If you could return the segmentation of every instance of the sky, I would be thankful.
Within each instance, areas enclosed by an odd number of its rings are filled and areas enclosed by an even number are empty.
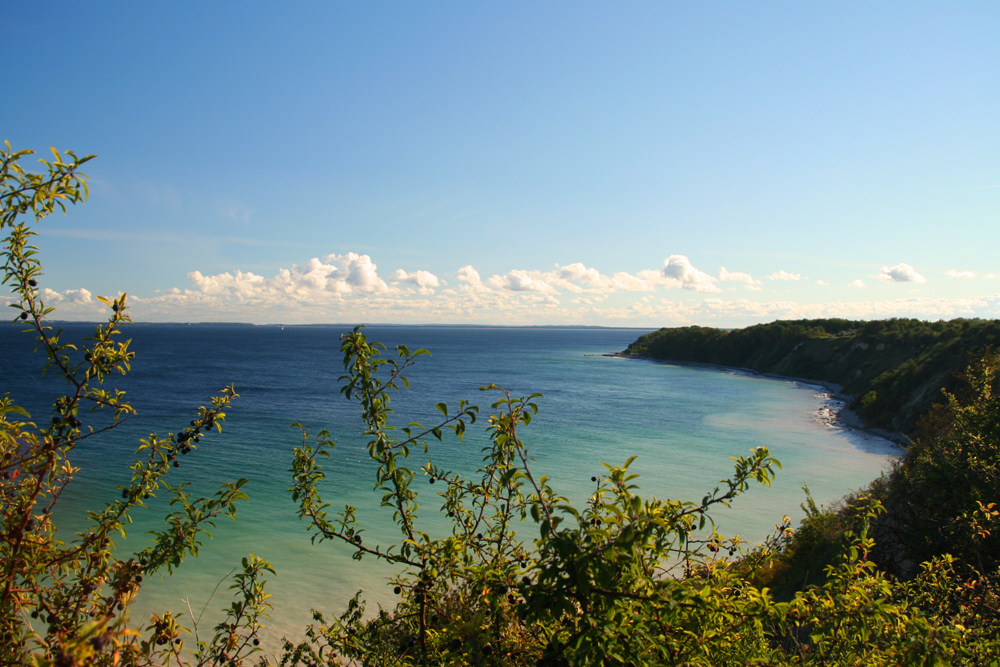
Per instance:
[[[739,327],[783,318],[1000,318],[1000,2],[889,2],[378,2],[106,2],[97,3],[11,2],[3,10],[4,101],[0,106],[0,139],[45,157],[49,147],[99,156],[89,163],[90,200],[37,225],[42,295],[59,320],[96,320],[107,310],[95,298],[125,292],[135,321],[227,321],[265,323],[413,323]]]

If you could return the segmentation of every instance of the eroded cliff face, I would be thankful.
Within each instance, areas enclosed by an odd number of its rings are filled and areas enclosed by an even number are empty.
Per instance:
[[[955,374],[965,369],[971,361],[990,349],[1000,348],[1000,320],[953,320],[945,323],[894,319],[871,321],[828,320],[780,321],[741,329],[727,330],[699,327],[668,328],[642,336],[626,349],[626,354],[664,360],[705,363],[749,369],[754,371],[840,384],[844,392],[854,397],[851,407],[856,410],[868,426],[893,430],[904,434],[912,432],[919,417],[932,405],[943,400],[941,390],[953,388]]]

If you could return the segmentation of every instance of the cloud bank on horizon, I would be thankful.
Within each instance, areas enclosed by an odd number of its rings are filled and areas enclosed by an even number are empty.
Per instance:
[[[834,4],[686,3],[571,4],[566,2],[435,4],[300,3],[247,5],[237,12],[223,3],[139,3],[110,0],[100,3],[8,3],[3,16],[8,57],[19,65],[7,70],[3,130],[14,149],[59,149],[99,155],[84,170],[92,178],[88,203],[38,226],[44,297],[57,318],[95,320],[102,315],[97,297],[126,293],[137,321],[328,322],[740,326],[782,318],[998,317],[1000,224],[1000,85],[999,3],[859,3],[848,11]],[[51,44],[73,44],[73,65],[67,68],[65,52]]]
[[[426,270],[397,269],[384,278],[369,255],[350,252],[311,259],[267,276],[239,270],[207,276],[198,270],[188,273],[189,287],[174,287],[159,294],[129,296],[133,318],[140,321],[228,321],[287,324],[332,322],[599,325],[652,327],[694,324],[740,326],[778,319],[837,317],[856,319],[903,317],[946,319],[957,317],[993,318],[1000,314],[1000,293],[971,297],[942,297],[899,294],[876,300],[838,300],[812,303],[786,298],[764,298],[765,282],[746,272],[733,272],[722,266],[715,275],[695,267],[687,255],[671,254],[660,268],[607,274],[578,262],[544,271],[516,269],[484,278],[473,265],[465,265],[442,277]],[[44,287],[41,294],[47,305],[58,306],[58,317],[69,319],[96,319],[104,308],[85,287],[60,292]],[[929,283],[928,279],[905,262],[870,275],[885,283]],[[765,277],[770,283],[803,282],[804,276],[779,269]],[[974,272],[950,269],[942,274],[950,279],[974,280]],[[865,281],[859,277],[847,286],[865,289]]]

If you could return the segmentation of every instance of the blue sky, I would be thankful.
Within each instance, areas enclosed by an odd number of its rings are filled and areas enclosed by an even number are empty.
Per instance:
[[[140,321],[391,322],[737,326],[795,317],[1000,317],[1000,3],[679,3],[401,3],[11,3],[4,11],[6,68],[0,130],[13,147],[93,153],[90,201],[39,226],[45,296],[62,319],[96,319],[101,311],[94,297],[128,291],[133,318]]]

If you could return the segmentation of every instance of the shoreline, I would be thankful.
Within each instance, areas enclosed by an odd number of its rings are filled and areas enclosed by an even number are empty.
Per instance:
[[[900,455],[904,454],[909,441],[903,434],[867,426],[856,412],[848,407],[853,399],[851,395],[843,393],[841,385],[832,382],[761,372],[747,368],[700,362],[657,359],[652,357],[625,354],[624,352],[605,353],[603,356],[634,360],[641,360],[670,365],[728,372],[753,377],[790,382],[803,386],[819,388],[827,392],[830,405],[829,416],[820,416],[821,420],[831,426],[857,431],[892,442],[900,449]]]

